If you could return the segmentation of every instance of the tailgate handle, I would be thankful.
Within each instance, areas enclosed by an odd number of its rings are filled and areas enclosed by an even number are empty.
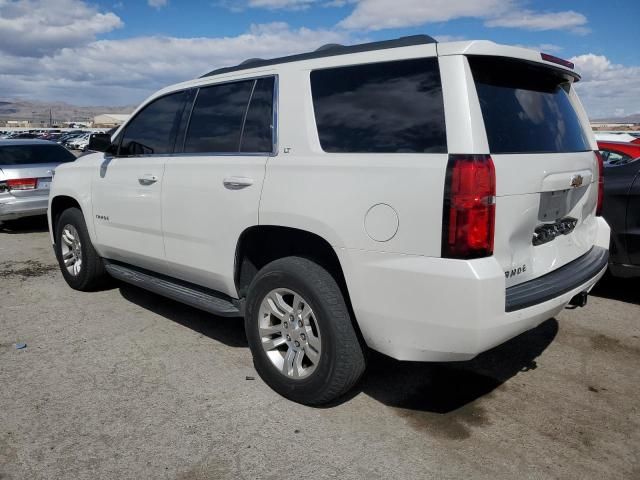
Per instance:
[[[545,192],[567,190],[589,185],[592,181],[593,176],[591,170],[581,170],[581,171],[557,173],[549,174],[543,179],[541,192]]]

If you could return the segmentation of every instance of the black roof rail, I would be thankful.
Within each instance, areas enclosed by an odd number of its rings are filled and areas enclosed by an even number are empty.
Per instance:
[[[339,44],[334,43],[331,43],[320,46],[313,52],[318,52],[325,51],[333,49],[343,48],[346,46]]]
[[[435,39],[427,35],[413,35],[391,40],[380,41],[349,46],[345,46],[337,44],[328,44],[323,46],[312,52],[270,59],[249,59],[236,66],[219,68],[203,75],[200,78],[254,68],[269,66],[293,62],[327,57],[348,54],[402,47],[438,43]]]

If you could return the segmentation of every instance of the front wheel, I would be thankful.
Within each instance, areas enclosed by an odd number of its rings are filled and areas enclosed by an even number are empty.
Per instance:
[[[55,252],[62,274],[68,285],[74,289],[84,291],[90,291],[106,284],[109,278],[104,268],[103,262],[93,247],[87,229],[83,214],[78,208],[69,208],[63,212],[57,220],[55,232]]]
[[[298,257],[287,257],[272,262],[259,271],[249,287],[245,320],[246,333],[256,369],[264,381],[277,392],[285,397],[302,404],[317,405],[330,402],[341,396],[354,386],[364,372],[366,365],[364,350],[356,334],[350,313],[338,284],[330,273],[317,264],[307,259]]]

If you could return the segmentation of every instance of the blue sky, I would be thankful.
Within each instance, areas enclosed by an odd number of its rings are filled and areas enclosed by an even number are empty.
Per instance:
[[[574,60],[584,79],[577,88],[591,117],[618,116],[640,112],[640,56],[639,39],[640,0],[581,1],[468,0],[133,0],[88,2],[83,0],[0,0],[0,97],[57,100],[86,105],[134,105],[162,86],[196,76],[212,68],[236,63],[250,57],[270,57],[310,50],[324,43],[352,43],[426,33],[441,40],[488,39],[500,43],[523,45]]]

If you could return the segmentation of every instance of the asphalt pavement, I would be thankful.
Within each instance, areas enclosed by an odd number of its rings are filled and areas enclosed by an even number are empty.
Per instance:
[[[470,362],[439,365],[399,362],[372,352],[367,375],[350,396],[324,408],[310,408],[287,401],[268,388],[254,371],[241,320],[219,318],[124,284],[92,294],[70,290],[59,273],[42,217],[0,226],[0,480],[13,479],[372,479],[487,478],[640,479],[640,282],[607,280],[597,287],[586,308],[564,311],[555,318]]]

